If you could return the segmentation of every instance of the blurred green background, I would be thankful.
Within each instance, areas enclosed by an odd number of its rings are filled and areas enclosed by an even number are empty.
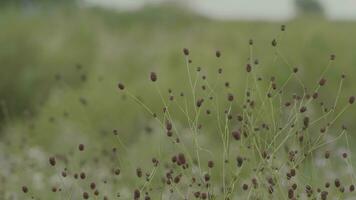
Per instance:
[[[153,93],[154,89],[147,84],[149,71],[157,71],[163,92],[172,87],[176,92],[186,86],[187,82],[181,79],[185,76],[185,65],[181,50],[185,47],[190,48],[194,67],[203,66],[212,70],[221,65],[227,72],[226,76],[233,86],[242,89],[244,82],[244,68],[249,54],[248,41],[253,37],[255,44],[254,56],[260,60],[260,66],[267,76],[277,76],[279,84],[288,78],[288,69],[285,63],[280,60],[274,63],[274,52],[271,42],[280,32],[280,24],[287,24],[287,30],[278,42],[281,52],[292,65],[300,67],[300,73],[304,82],[313,86],[318,80],[318,76],[328,63],[330,54],[336,54],[335,64],[327,75],[330,88],[323,91],[323,97],[334,97],[338,86],[337,82],[342,74],[349,76],[345,82],[342,100],[355,93],[356,41],[356,23],[352,21],[331,21],[325,18],[321,6],[310,1],[297,1],[300,15],[286,22],[259,21],[216,20],[201,16],[189,11],[183,6],[170,3],[146,6],[136,11],[122,11],[86,6],[73,1],[4,1],[0,1],[0,100],[1,106],[0,125],[0,137],[2,141],[2,149],[7,149],[6,143],[12,145],[4,152],[21,153],[27,146],[22,145],[23,140],[29,141],[28,146],[38,146],[48,152],[63,152],[81,142],[88,143],[94,146],[107,145],[94,141],[105,140],[109,142],[112,129],[119,129],[123,134],[124,141],[128,144],[134,144],[136,136],[147,133],[152,123],[142,109],[133,102],[127,101],[117,90],[117,81],[123,81],[132,92],[139,95],[157,111],[163,106]],[[351,131],[356,129],[355,119],[356,113],[353,107],[342,119]],[[214,53],[218,48],[222,53],[222,61],[216,61]]]
[[[242,83],[239,79],[249,52],[247,44],[250,38],[255,39],[256,55],[267,74],[284,76],[288,71],[283,62],[277,62],[277,66],[271,66],[274,54],[270,41],[278,35],[281,22],[245,21],[218,21],[199,16],[173,4],[164,4],[149,6],[134,12],[108,10],[96,7],[81,6],[77,1],[18,1],[2,1],[0,16],[0,64],[1,130],[1,136],[5,135],[7,128],[21,126],[25,123],[34,128],[41,139],[47,142],[54,141],[52,134],[59,133],[58,126],[51,126],[49,122],[62,117],[63,113],[70,115],[72,126],[79,126],[84,117],[89,118],[94,129],[89,131],[110,130],[112,125],[124,119],[125,123],[120,124],[128,131],[138,128],[130,118],[139,116],[133,112],[128,112],[131,108],[118,102],[120,98],[116,90],[117,81],[122,80],[132,85],[136,93],[147,94],[146,77],[150,71],[155,70],[161,74],[184,74],[184,61],[180,50],[185,46],[191,49],[194,62],[198,66],[215,67],[213,52],[219,48],[223,53],[223,61],[222,65],[233,72],[229,77],[238,83]],[[284,55],[292,65],[301,67],[304,81],[314,84],[323,68],[327,64],[329,55],[333,53],[337,55],[336,66],[331,69],[329,76],[336,80],[343,73],[351,76],[345,83],[345,94],[351,94],[356,81],[352,76],[356,62],[356,58],[352,52],[356,46],[356,40],[352,37],[356,32],[355,23],[350,21],[330,21],[324,18],[320,6],[314,3],[297,1],[302,14],[290,21],[282,23],[287,25],[287,31],[279,45]],[[167,75],[161,78],[167,87],[179,87],[181,80],[176,76]],[[87,98],[88,106],[82,113],[80,101]],[[336,89],[337,83],[332,86]],[[158,107],[162,105],[152,105]]]

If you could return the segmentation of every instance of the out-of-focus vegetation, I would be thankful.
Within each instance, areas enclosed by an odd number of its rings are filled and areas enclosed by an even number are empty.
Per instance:
[[[37,6],[52,5],[50,6],[57,5],[65,6],[68,5],[74,5],[78,2],[75,0],[62,0],[58,1],[54,0],[3,0],[0,2],[0,6],[11,6],[20,7],[22,6],[26,8],[31,8],[31,6]]]
[[[65,94],[81,92],[88,88],[89,96],[93,95],[114,104],[116,94],[112,84],[122,77],[137,84],[138,90],[146,90],[139,85],[145,73],[153,69],[157,69],[163,73],[183,73],[183,64],[179,54],[181,47],[186,46],[197,52],[195,60],[202,64],[209,65],[213,49],[221,49],[224,53],[225,65],[228,70],[241,70],[248,52],[246,45],[249,38],[254,38],[256,42],[256,51],[265,70],[276,67],[275,73],[283,74],[286,68],[282,62],[278,63],[274,66],[270,66],[273,56],[269,42],[276,36],[278,24],[258,22],[217,22],[195,16],[170,7],[165,8],[147,8],[136,13],[118,13],[95,9],[65,9],[55,8],[47,10],[38,10],[32,13],[22,12],[16,9],[3,9],[0,15],[0,24],[3,28],[0,34],[1,90],[2,102],[6,104],[6,109],[13,121],[27,110],[32,112],[38,110],[50,112],[47,107],[53,97],[60,90],[66,92],[58,98],[67,99]],[[321,18],[300,18],[287,24],[287,34],[282,38],[283,42],[281,48],[285,56],[292,65],[305,67],[305,81],[312,83],[317,81],[309,78],[314,74],[318,73],[325,64],[329,54],[334,52],[337,56],[338,64],[332,71],[331,76],[338,77],[341,73],[352,74],[356,61],[350,52],[356,45],[355,41],[347,38],[355,32],[352,22],[329,22]],[[60,76],[62,81],[70,86],[66,89],[60,88],[55,76]],[[355,79],[349,79],[345,89],[351,91]],[[179,82],[173,78],[165,81],[172,84]],[[67,101],[76,102],[81,95],[77,94],[75,98]],[[97,119],[95,115],[93,120],[99,123],[108,119]],[[76,70],[76,65],[82,65],[82,71]],[[83,88],[78,91],[70,91],[76,89],[80,84]],[[56,106],[57,110],[64,111],[64,107]],[[126,118],[117,113],[117,119]],[[102,83],[98,83],[99,76],[103,79]],[[239,82],[239,77],[230,77]],[[102,84],[106,84],[104,90],[100,88]],[[108,111],[102,109],[103,115]],[[94,91],[96,87],[100,92]]]
[[[316,0],[296,0],[295,2],[298,9],[302,14],[322,14],[323,12],[323,8],[320,2]]]
[[[319,81],[317,77],[328,63],[330,54],[336,54],[336,61],[327,75],[329,82],[337,82],[343,73],[347,76],[340,101],[346,101],[347,96],[354,93],[356,58],[352,53],[356,47],[356,41],[349,36],[356,35],[355,22],[331,22],[317,16],[310,18],[301,17],[288,23],[286,33],[278,39],[279,49],[285,60],[276,58],[271,42],[279,33],[280,24],[260,22],[225,22],[206,19],[170,6],[156,7],[149,7],[137,12],[115,12],[94,8],[73,8],[66,6],[52,8],[44,10],[39,8],[29,12],[13,7],[2,7],[0,13],[0,87],[2,123],[1,136],[4,142],[1,147],[6,153],[21,154],[34,146],[46,152],[57,152],[62,153],[79,143],[85,143],[95,151],[95,147],[112,145],[115,141],[110,137],[112,129],[118,129],[133,155],[149,155],[150,151],[142,153],[138,149],[146,144],[145,136],[156,130],[154,124],[141,108],[117,92],[117,81],[124,81],[130,89],[151,105],[152,109],[158,111],[162,110],[162,104],[147,84],[149,71],[157,71],[163,92],[172,87],[177,92],[188,85],[187,81],[182,79],[185,75],[185,65],[181,53],[183,46],[190,49],[194,67],[203,66],[215,74],[214,68],[222,67],[232,87],[242,90],[245,82],[244,70],[249,55],[248,40],[254,38],[254,55],[260,62],[259,66],[266,76],[278,76],[277,84],[286,81],[289,70],[286,61],[292,66],[298,66],[303,82],[307,85],[314,85]],[[356,129],[353,119],[356,115],[353,107],[342,119],[351,131]],[[16,192],[21,181],[19,176],[7,181],[6,189]],[[334,97],[338,84],[329,85],[329,90],[321,93],[322,98]],[[12,169],[18,174],[24,174],[22,162],[16,161],[18,165]],[[222,61],[216,61],[214,54],[216,49],[222,50]],[[287,86],[291,89],[297,89],[293,84]],[[9,198],[9,192],[4,196]],[[11,168],[10,163],[6,168]]]

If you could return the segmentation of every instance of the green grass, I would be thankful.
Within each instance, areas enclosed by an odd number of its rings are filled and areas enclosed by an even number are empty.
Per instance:
[[[299,74],[302,81],[312,89],[318,81],[319,75],[328,63],[330,54],[336,54],[336,61],[328,72],[328,89],[322,89],[320,96],[331,104],[338,87],[337,81],[344,72],[348,77],[344,83],[343,92],[339,102],[345,102],[349,95],[355,92],[356,80],[353,76],[356,64],[356,58],[352,53],[356,47],[356,40],[351,37],[356,34],[355,22],[330,22],[315,16],[302,17],[287,23],[287,31],[278,40],[278,48],[282,55],[276,58],[271,42],[280,32],[278,23],[255,22],[226,22],[209,20],[168,6],[160,8],[148,8],[135,13],[115,13],[98,9],[53,9],[31,13],[22,13],[15,9],[4,9],[0,13],[0,27],[5,27],[0,33],[0,94],[3,99],[3,123],[1,136],[4,142],[0,143],[4,153],[0,158],[4,158],[4,173],[0,174],[4,179],[5,186],[0,195],[4,199],[11,199],[12,194],[21,199],[20,187],[24,184],[33,183],[35,191],[43,198],[54,198],[52,193],[35,183],[32,173],[36,172],[37,178],[53,175],[53,170],[47,167],[47,157],[54,154],[66,155],[70,149],[76,150],[77,144],[83,143],[88,146],[85,156],[81,157],[76,153],[68,157],[78,163],[83,160],[92,164],[92,157],[99,157],[103,154],[102,149],[108,151],[119,143],[111,135],[112,129],[119,129],[120,137],[127,146],[128,153],[121,147],[117,147],[124,158],[137,158],[131,164],[123,163],[115,157],[114,162],[108,158],[98,165],[94,164],[87,171],[96,168],[103,172],[98,179],[106,177],[110,170],[118,165],[125,171],[135,172],[135,166],[149,163],[152,155],[157,155],[156,147],[162,138],[157,134],[162,131],[142,108],[117,91],[117,81],[123,81],[133,93],[138,95],[156,112],[160,112],[163,106],[152,84],[148,84],[149,74],[152,70],[158,73],[160,89],[165,93],[170,88],[177,92],[189,88],[186,74],[185,61],[181,51],[185,46],[191,50],[192,67],[205,67],[208,77],[215,76],[218,66],[223,68],[225,77],[236,90],[236,98],[242,102],[246,79],[245,66],[250,53],[248,41],[251,37],[254,41],[253,55],[260,63],[257,70],[268,78],[275,75],[279,86],[289,77],[289,68],[283,56],[291,66],[298,66],[300,70]],[[128,174],[120,178],[115,188],[103,187],[110,192],[120,190],[124,197],[125,190],[130,196],[137,181]],[[353,107],[341,118],[351,132],[356,129],[353,119],[356,115]],[[175,107],[175,119],[182,129],[186,128],[185,117]],[[206,131],[208,135],[213,135],[214,124],[207,120],[201,122],[207,124]],[[298,84],[294,82],[286,87],[289,91],[302,92]],[[218,61],[214,55],[217,49],[222,50],[222,58]],[[206,146],[219,137],[208,136]],[[152,134],[146,133],[148,128],[153,128]],[[161,158],[168,158],[170,154],[166,152]],[[85,99],[87,104],[83,105],[79,99]],[[13,158],[6,158],[6,154],[11,154]],[[81,166],[72,166],[78,171]],[[60,81],[54,78],[60,74]],[[171,144],[165,144],[166,148],[170,148]],[[220,151],[213,146],[212,150]],[[34,164],[33,168],[25,167]],[[306,174],[311,172],[306,168]],[[83,66],[78,70],[77,65]]]

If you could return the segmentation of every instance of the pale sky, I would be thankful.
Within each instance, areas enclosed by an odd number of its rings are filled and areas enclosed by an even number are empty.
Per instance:
[[[287,20],[293,18],[296,14],[296,10],[294,4],[294,0],[174,0],[188,6],[193,10],[209,17],[221,19],[238,19],[261,20]],[[356,0],[319,0],[322,4],[329,19],[336,20],[356,20]],[[133,10],[138,9],[148,3],[157,3],[167,1],[175,1],[173,0],[82,0],[90,4],[100,5],[109,8],[118,9]]]
[[[356,20],[356,0],[319,0],[323,3],[327,16],[332,19],[349,19]]]

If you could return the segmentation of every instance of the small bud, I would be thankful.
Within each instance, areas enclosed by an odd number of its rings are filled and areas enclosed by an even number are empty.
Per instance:
[[[349,103],[352,104],[354,103],[355,99],[355,98],[356,97],[353,96],[349,97]]]

